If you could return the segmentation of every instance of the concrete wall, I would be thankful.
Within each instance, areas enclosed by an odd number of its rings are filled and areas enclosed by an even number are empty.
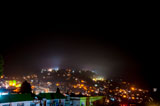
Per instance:
[[[71,105],[69,106],[89,106],[96,105],[96,106],[100,105],[104,103],[104,96],[93,96],[89,97],[70,97]]]
[[[43,106],[45,106],[44,104],[45,102],[46,101],[46,106],[47,106],[51,106],[50,105],[52,102],[53,106],[59,106],[57,105],[61,102],[60,106],[63,105],[61,106],[65,106],[65,99],[52,99],[54,100],[43,100],[41,101],[42,105]],[[21,102],[17,102],[5,103],[0,103],[0,106],[12,104],[9,106],[17,106],[18,104],[19,103],[24,103],[24,106],[31,106],[31,104],[35,104],[35,102],[41,102],[39,101],[19,101]],[[40,103],[37,103],[36,106],[40,106]],[[56,104],[53,104],[54,103]]]
[[[24,103],[24,106],[30,106],[32,102],[33,104],[33,101],[32,101],[19,101],[21,102],[16,102],[6,103],[0,103],[0,106],[12,104],[9,106],[16,106],[20,103],[20,104],[23,103]],[[38,103],[36,106],[40,106]]]
[[[60,102],[61,102],[60,106],[63,105],[61,106],[65,106],[65,99],[59,99],[45,100],[45,99],[41,101],[42,105],[43,106],[50,106],[52,103],[52,106],[58,106]]]

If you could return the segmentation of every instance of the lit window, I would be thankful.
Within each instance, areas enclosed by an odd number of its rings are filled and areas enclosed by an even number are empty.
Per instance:
[[[36,106],[36,104],[35,103],[31,103],[30,106]]]
[[[18,103],[17,106],[24,106],[24,103]]]

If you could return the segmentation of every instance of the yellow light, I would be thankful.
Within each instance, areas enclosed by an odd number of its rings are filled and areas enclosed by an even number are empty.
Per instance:
[[[10,80],[9,82],[9,86],[16,86],[16,80]]]
[[[100,77],[95,78],[91,79],[96,82],[97,81],[104,81],[104,78]]]
[[[131,87],[131,90],[134,91],[136,89],[133,87]]]
[[[77,88],[77,86],[75,85],[72,87]]]
[[[130,97],[134,100],[136,98],[134,97]]]
[[[109,90],[109,92],[112,92],[112,90]]]
[[[91,79],[94,81],[97,81],[96,78]]]
[[[122,82],[122,84],[126,84],[126,82]]]
[[[111,101],[108,99],[105,101],[108,103]]]
[[[9,86],[12,86],[14,84],[11,82],[10,81]]]
[[[126,98],[128,96],[124,95],[123,94],[123,98]]]
[[[12,86],[15,86],[15,83],[13,83]]]
[[[34,87],[36,86],[31,86],[32,89],[36,88]]]
[[[83,87],[84,85],[85,84],[81,84],[80,87]]]
[[[84,80],[81,80],[82,83],[84,83]]]
[[[124,91],[125,94],[128,92]]]
[[[17,88],[22,86],[20,85],[22,84],[18,84],[14,87],[18,87]]]
[[[21,89],[17,88],[14,90],[13,91],[18,93],[20,90]]]
[[[59,86],[61,84],[57,83],[56,82],[56,86]]]
[[[94,92],[94,90],[91,90],[91,92]]]
[[[5,77],[2,75],[1,78],[2,79]]]
[[[77,95],[78,95],[81,93],[79,92],[74,93]]]
[[[84,90],[87,90],[87,87],[84,86],[84,88],[83,86]]]
[[[120,89],[119,92],[121,93],[123,90],[124,89]]]

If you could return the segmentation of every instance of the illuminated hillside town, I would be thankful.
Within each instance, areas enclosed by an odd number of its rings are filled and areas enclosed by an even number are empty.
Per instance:
[[[118,9],[110,15],[107,12],[107,18],[103,21],[103,16],[97,15],[94,16],[100,17],[100,19],[97,18],[91,23],[83,24],[85,23],[77,24],[51,24],[47,18],[46,23],[51,25],[43,25],[41,20],[37,21],[38,18],[33,19],[33,16],[21,15],[26,12],[18,13],[21,17],[16,17],[16,10],[12,16],[11,11],[10,11],[3,15],[7,20],[2,20],[2,33],[0,39],[0,106],[160,106],[160,81],[159,50],[160,41],[158,36],[159,30],[158,26],[159,18],[156,22],[157,12],[154,18],[154,11],[146,11],[145,13],[146,7],[141,10],[137,9],[140,13],[135,12],[130,10],[123,15],[123,12]],[[30,18],[39,23],[33,22],[29,23]],[[101,21],[101,24],[96,23],[95,20]],[[145,17],[140,17],[140,16],[146,13]],[[109,16],[113,20],[107,19]],[[4,10],[13,10],[7,8]],[[135,10],[136,6],[131,10]],[[149,12],[153,13],[150,16]],[[114,9],[112,7],[109,11]],[[42,16],[48,17],[42,14],[41,15]],[[91,7],[90,10],[94,10]],[[36,11],[33,15],[37,13]]]
[[[100,98],[99,99],[104,106],[110,105],[114,105],[127,106],[130,104],[134,106],[134,105],[139,104],[143,104],[143,105],[154,101],[154,99],[150,93],[151,92],[152,92],[147,89],[138,88],[137,86],[122,79],[118,80],[114,79],[106,79],[102,76],[99,76],[96,72],[87,70],[79,70],[65,69],[54,68],[50,68],[46,69],[42,69],[39,73],[20,77],[8,77],[4,75],[1,76],[0,85],[0,99],[4,96],[10,95],[14,95],[18,94],[22,96],[25,96],[20,93],[21,86],[24,81],[26,81],[31,84],[32,93],[35,95],[43,95],[46,99],[45,95],[51,95],[56,93],[57,88],[60,89],[60,93],[63,99],[63,105],[66,106],[99,106],[90,102],[89,105],[87,105],[87,103],[85,99],[82,103],[79,102],[75,104],[77,105],[73,105],[74,99],[78,98],[80,101],[82,97],[83,98],[87,99],[88,97],[92,97],[91,102],[94,97],[98,100],[97,98]],[[158,88],[153,88],[153,92],[156,92]],[[58,102],[55,103],[59,104]],[[39,100],[39,98],[36,99]],[[35,99],[34,97],[33,100]],[[9,105],[4,105],[7,106]]]

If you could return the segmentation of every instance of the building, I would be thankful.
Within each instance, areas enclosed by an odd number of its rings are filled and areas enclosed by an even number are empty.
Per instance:
[[[66,97],[60,93],[40,93],[38,96],[41,101],[41,104],[43,104],[43,106],[65,106],[65,101]]]
[[[67,97],[66,102],[66,106],[98,106],[106,104],[105,103],[105,96],[92,96],[88,97],[82,96],[70,96],[72,97],[68,96]]]
[[[0,106],[65,106],[65,96],[61,95],[63,94],[57,93],[42,93],[37,96],[34,95],[34,96],[30,94],[18,94],[2,95],[0,97]]]
[[[4,88],[0,88],[0,96],[5,95],[7,95],[11,92],[9,90]]]
[[[0,106],[40,106],[38,105],[33,105],[35,104],[34,101],[34,97],[31,96],[31,94],[12,94],[8,95],[1,95],[0,98]]]

